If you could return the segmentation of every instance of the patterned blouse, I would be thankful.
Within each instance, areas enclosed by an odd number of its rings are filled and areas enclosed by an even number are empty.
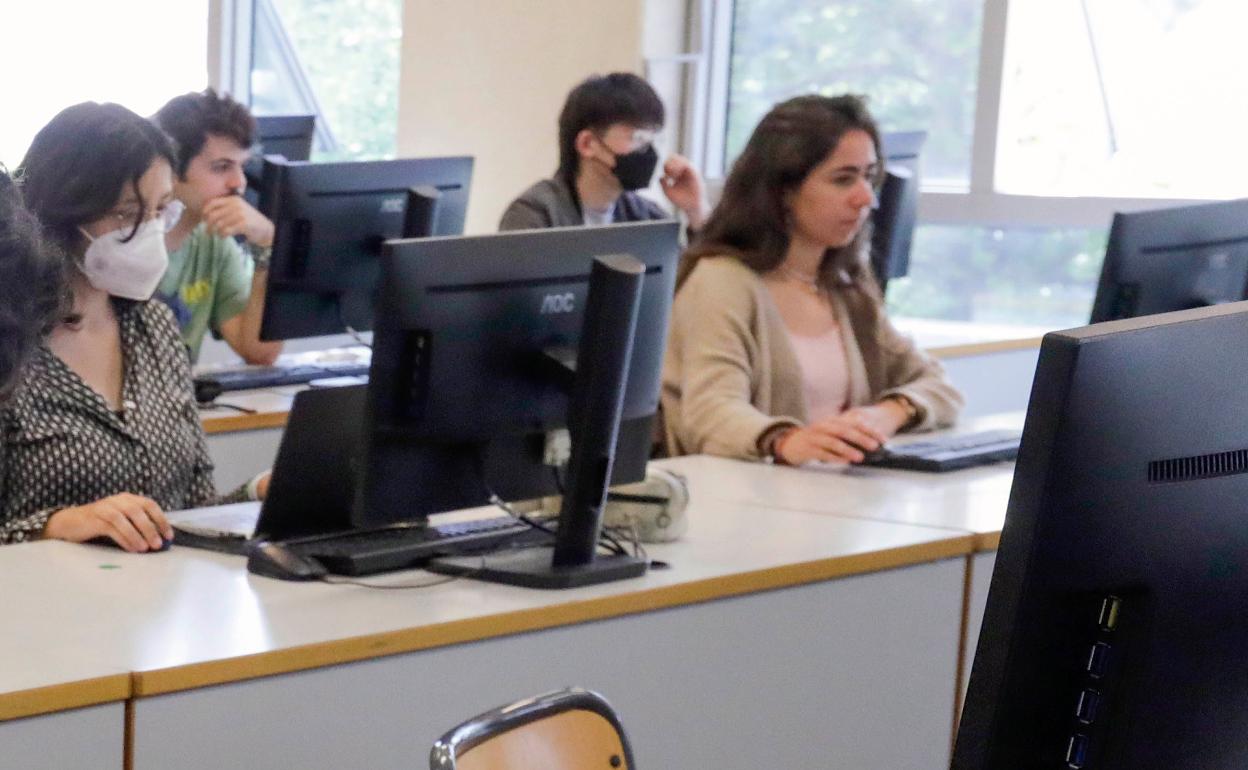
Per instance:
[[[121,411],[112,411],[107,402],[44,344],[33,357],[13,398],[0,409],[0,543],[38,539],[53,512],[125,492],[148,496],[167,511],[246,499],[243,488],[219,499],[212,478],[213,469],[191,388],[188,356],[170,309],[160,302],[133,303],[117,302],[115,306],[119,324],[124,368]]]

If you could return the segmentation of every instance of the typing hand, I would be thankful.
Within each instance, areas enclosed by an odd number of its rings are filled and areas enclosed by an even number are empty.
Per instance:
[[[705,195],[702,181],[697,171],[687,159],[678,155],[672,155],[664,163],[661,185],[666,197],[679,209],[686,214],[691,228],[697,230],[701,228],[706,216],[706,208]]]
[[[260,247],[272,246],[274,231],[274,224],[238,194],[208,200],[203,209],[203,219],[209,232],[215,235],[230,237],[241,234],[248,242]]]
[[[865,452],[875,451],[887,440],[887,436],[854,409],[841,414],[827,418],[787,433],[778,440],[775,446],[775,453],[778,459],[790,465],[801,465],[809,461],[859,463],[865,459]]]
[[[882,436],[881,442],[886,441],[897,433],[909,420],[909,413],[893,399],[887,399],[876,404],[849,409],[841,416],[850,416],[858,420],[860,424],[870,427],[876,435]]]
[[[173,540],[173,530],[158,504],[149,498],[123,492],[85,505],[62,509],[50,517],[44,531],[44,537],[82,543],[97,537],[108,537],[128,552],[141,552],[161,550],[163,540]]]

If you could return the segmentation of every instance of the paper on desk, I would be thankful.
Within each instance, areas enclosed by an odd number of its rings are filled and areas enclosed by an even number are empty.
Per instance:
[[[250,538],[254,532],[260,511],[260,502],[246,502],[233,504],[167,512],[166,517],[176,529],[209,537],[233,537]]]

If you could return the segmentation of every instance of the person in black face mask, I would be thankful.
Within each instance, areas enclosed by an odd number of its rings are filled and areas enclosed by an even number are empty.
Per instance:
[[[569,94],[559,119],[560,166],[554,177],[536,183],[510,204],[500,221],[500,230],[536,229],[550,227],[608,224],[671,218],[664,209],[636,192],[648,188],[661,161],[653,139],[664,123],[664,107],[649,83],[628,72],[588,78]],[[663,192],[676,210],[684,216],[691,231],[697,231],[708,213],[702,180],[687,159],[674,154],[663,161],[660,181]]]

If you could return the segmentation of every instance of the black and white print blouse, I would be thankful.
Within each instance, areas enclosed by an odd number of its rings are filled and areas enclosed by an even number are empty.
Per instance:
[[[86,504],[125,491],[151,498],[167,511],[246,499],[241,489],[223,498],[217,496],[212,475],[213,468],[191,389],[189,360],[171,311],[161,302],[130,303],[116,302],[124,366],[121,410],[114,412],[103,398],[44,345],[34,355],[13,398],[0,409],[0,543],[38,539],[52,513],[67,507]]]

